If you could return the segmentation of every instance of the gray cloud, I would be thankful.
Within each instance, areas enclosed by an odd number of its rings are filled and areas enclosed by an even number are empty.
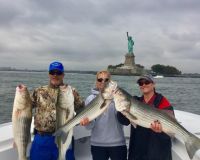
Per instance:
[[[51,61],[56,60],[62,61],[68,69],[93,70],[98,70],[106,67],[110,64],[124,63],[124,56],[127,51],[127,45],[126,32],[129,31],[135,42],[134,50],[136,57],[136,63],[142,64],[147,68],[156,63],[172,65],[185,72],[199,72],[200,65],[198,61],[200,57],[200,27],[199,16],[200,0],[194,0],[190,1],[186,0],[145,1],[129,0],[120,1],[112,0],[91,0],[82,1],[80,0],[50,0],[46,1],[42,0],[15,0],[15,2],[8,0],[1,0],[0,11],[0,67],[8,66],[20,68],[41,69],[46,69]]]

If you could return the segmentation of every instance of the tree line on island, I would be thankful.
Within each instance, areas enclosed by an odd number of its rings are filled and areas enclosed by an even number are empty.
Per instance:
[[[173,66],[165,65],[167,66],[159,64],[156,64],[152,66],[151,69],[155,74],[160,75],[158,74],[165,75],[181,75],[181,71],[176,68]]]

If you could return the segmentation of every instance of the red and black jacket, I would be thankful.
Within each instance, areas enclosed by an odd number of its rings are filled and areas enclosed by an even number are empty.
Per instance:
[[[128,160],[172,160],[171,151],[171,138],[166,134],[162,132],[163,133],[157,133],[153,131],[150,129],[139,126],[138,125],[135,129],[131,124],[131,129],[129,145],[129,149]],[[153,107],[164,110],[169,110],[173,111],[173,108],[165,97],[158,93],[155,93],[154,97],[152,97],[152,98],[148,104],[152,105]],[[119,112],[118,111],[117,115],[119,122],[124,125],[129,125],[130,121],[126,118]],[[142,102],[144,101],[142,97],[133,96],[135,97],[132,97]]]

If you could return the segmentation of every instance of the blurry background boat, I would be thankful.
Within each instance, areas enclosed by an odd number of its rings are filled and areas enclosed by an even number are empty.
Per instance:
[[[157,75],[152,78],[164,78],[164,76],[162,75]]]

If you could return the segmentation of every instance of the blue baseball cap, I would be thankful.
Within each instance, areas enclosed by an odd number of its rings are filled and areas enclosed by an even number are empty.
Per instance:
[[[63,67],[62,63],[55,61],[56,62],[52,62],[49,67],[49,72],[53,70],[57,70],[61,72],[64,72],[64,65]]]

